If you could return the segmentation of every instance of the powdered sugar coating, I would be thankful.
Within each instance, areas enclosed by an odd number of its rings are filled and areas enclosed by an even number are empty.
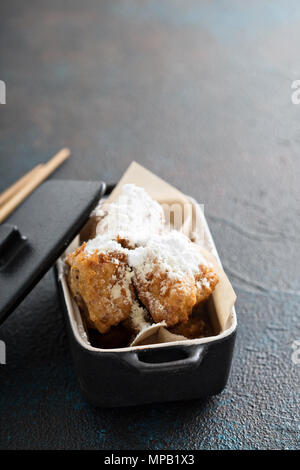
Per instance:
[[[137,301],[133,301],[130,316],[132,323],[133,326],[136,331],[140,332],[151,325],[146,319],[146,311],[143,307],[139,305]]]
[[[130,315],[132,303],[135,298],[132,288],[132,279],[133,273],[128,265],[126,253],[119,251],[94,251],[90,253],[86,251],[86,245],[84,244],[66,257],[66,261],[70,268],[68,275],[68,283],[74,298],[85,316],[89,326],[97,329],[102,333],[106,333],[110,328],[127,319]]]
[[[165,321],[167,326],[171,326],[181,322],[187,321],[195,306],[208,298],[218,281],[217,277],[209,263],[205,259],[198,247],[183,234],[175,230],[164,234],[152,237],[145,246],[139,247],[134,250],[129,250],[127,255],[128,263],[134,273],[133,282],[140,300],[147,309],[156,323]]]
[[[87,254],[92,254],[97,251],[100,253],[105,253],[118,252],[127,253],[127,250],[122,248],[122,247],[119,243],[114,240],[110,240],[109,236],[103,235],[99,235],[94,238],[87,241],[84,249]]]
[[[152,199],[143,188],[138,187],[133,184],[127,184],[122,187],[122,191],[117,201],[101,206],[96,210],[95,215],[101,217],[96,229],[97,234],[103,234],[111,239],[119,238],[128,240],[132,246],[145,244],[151,235],[162,233],[163,229],[164,215],[163,210],[160,204]]]
[[[164,272],[168,273],[169,279],[183,279],[187,276],[194,276],[199,270],[199,265],[206,265],[208,264],[195,244],[190,241],[185,235],[180,232],[174,230],[161,235],[156,235],[147,241],[146,245],[137,248],[128,252],[128,264],[138,272],[140,276],[144,276],[153,270],[154,265],[159,264],[159,269]]]

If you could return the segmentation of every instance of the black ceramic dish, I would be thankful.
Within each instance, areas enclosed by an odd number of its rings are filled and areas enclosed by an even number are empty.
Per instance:
[[[132,347],[112,350],[95,348],[88,343],[83,326],[81,316],[71,299],[62,268],[62,264],[59,259],[55,268],[58,288],[61,297],[75,366],[81,389],[89,401],[98,406],[122,406],[206,397],[220,392],[226,384],[230,368],[236,328],[236,318],[234,308],[231,317],[231,324],[222,334],[208,338],[155,345]],[[0,324],[11,313],[72,241],[73,237],[81,230],[105,189],[105,183],[52,180],[41,185],[0,227]],[[207,247],[218,257],[206,222],[203,216],[204,235]]]
[[[75,367],[82,392],[91,403],[97,406],[113,407],[120,406],[138,405],[147,403],[204,398],[219,393],[226,385],[230,369],[236,333],[236,316],[234,308],[231,317],[231,325],[221,334],[207,338],[154,345],[140,346],[109,350],[96,348],[90,345],[85,334],[80,314],[71,298],[64,275],[62,262],[59,260],[55,269],[57,284],[64,312]],[[212,252],[218,257],[209,229],[204,218],[204,227],[206,240]]]

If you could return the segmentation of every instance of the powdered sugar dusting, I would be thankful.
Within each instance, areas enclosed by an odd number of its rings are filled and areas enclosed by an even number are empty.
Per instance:
[[[193,276],[199,271],[199,265],[207,265],[206,261],[198,249],[185,235],[180,232],[174,230],[162,235],[157,235],[148,240],[145,246],[142,246],[128,252],[128,262],[131,267],[144,277],[147,273],[151,272],[158,263],[160,270],[168,273],[168,277],[174,279],[182,279],[188,275]]]
[[[144,244],[152,235],[161,233],[163,229],[164,215],[163,210],[159,203],[151,198],[144,189],[132,184],[127,184],[122,187],[121,194],[116,202],[101,206],[97,209],[95,215],[101,217],[96,230],[97,234],[105,234],[109,239],[123,238],[129,240],[133,245],[140,244]]]
[[[110,294],[110,298],[113,303],[116,300],[125,296],[128,302],[132,303],[133,299],[133,295],[131,289],[133,273],[130,268],[130,267],[125,265],[121,270],[120,273],[121,274],[120,279],[117,278],[115,283],[111,289]],[[118,260],[114,258],[114,262],[117,262]]]
[[[113,240],[110,240],[107,236],[99,235],[93,239],[92,239],[87,242],[84,250],[87,255],[91,255],[96,252],[100,254],[109,254],[112,263],[119,266],[119,277],[113,274],[110,279],[114,283],[110,292],[110,299],[113,304],[116,299],[121,298],[125,296],[129,303],[132,301],[132,295],[131,288],[133,273],[131,269],[126,262],[121,264],[117,255],[121,253],[127,255],[128,250],[123,248],[120,244]]]
[[[133,327],[139,332],[150,326],[152,324],[145,320],[146,314],[146,310],[142,307],[139,305],[137,301],[134,301],[132,305],[130,317],[132,321]]]
[[[120,298],[122,295],[122,286],[118,283],[117,283],[112,287],[111,292],[111,298],[114,300]]]
[[[99,235],[94,238],[89,240],[86,244],[84,251],[89,254],[91,254],[97,251],[100,253],[107,253],[116,251],[125,253],[128,251],[121,247],[121,245],[114,240],[112,240],[107,236]]]

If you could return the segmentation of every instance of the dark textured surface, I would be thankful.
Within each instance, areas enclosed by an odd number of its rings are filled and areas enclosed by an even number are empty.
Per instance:
[[[117,180],[133,158],[203,203],[220,254],[238,295],[237,305],[239,329],[230,381],[224,393],[205,402],[176,403],[117,410],[93,409],[80,395],[74,375],[52,273],[48,273],[10,318],[0,328],[0,338],[7,344],[7,365],[0,365],[0,448],[209,449],[299,448],[299,366],[292,361],[292,344],[299,336],[300,287],[299,264],[300,195],[299,182],[300,107],[291,103],[291,83],[300,77],[300,68],[296,46],[300,39],[300,7],[297,1],[212,2],[208,1],[74,1],[13,1],[0,3],[0,78],[7,83],[7,104],[0,107],[0,125],[1,191],[38,162],[45,161],[61,146],[70,145],[74,155],[56,174],[57,178]]]

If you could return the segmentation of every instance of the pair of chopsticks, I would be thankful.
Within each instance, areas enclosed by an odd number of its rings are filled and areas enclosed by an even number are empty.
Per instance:
[[[27,173],[11,186],[2,193],[0,195],[0,222],[1,224],[24,200],[53,172],[69,157],[71,152],[68,148],[63,148],[52,158],[45,164],[39,164]]]

